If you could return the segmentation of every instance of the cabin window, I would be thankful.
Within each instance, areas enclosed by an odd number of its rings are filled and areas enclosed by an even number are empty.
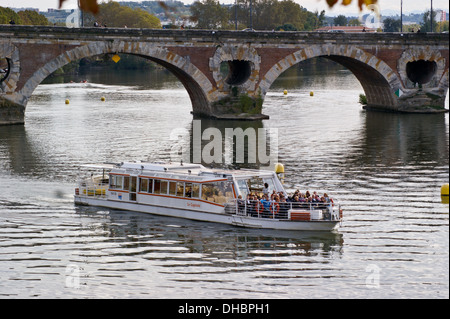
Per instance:
[[[175,182],[169,182],[169,195],[175,196],[177,191],[177,183]]]
[[[199,198],[200,196],[200,185],[195,183],[193,184],[192,185],[192,198]]]
[[[237,182],[240,192],[243,197],[243,198],[247,198],[248,194],[248,188],[247,181],[245,180],[237,180]]]
[[[232,186],[232,182],[225,181],[221,182],[209,183],[202,184],[202,199],[212,202],[216,203],[221,204],[228,202],[234,198],[233,190]]]
[[[140,192],[148,192],[148,179],[141,179],[140,186]]]
[[[185,197],[190,197],[188,198],[192,197],[192,183],[185,183]]]
[[[154,183],[154,193],[156,194],[160,194],[161,192],[161,180],[156,180],[155,178]]]
[[[178,182],[177,185],[177,196],[179,197],[183,197],[184,195],[184,183],[182,182]]]
[[[131,178],[131,184],[130,191],[135,193],[137,188],[137,177],[133,176]]]
[[[212,198],[212,185],[210,184],[202,184],[202,194],[201,198],[204,200],[208,201],[208,198]]]
[[[262,193],[264,186],[264,182],[262,178],[258,177],[252,177],[252,178],[248,180],[248,185],[250,192],[258,194]]]
[[[130,178],[127,176],[126,176],[122,179],[124,180],[123,185],[123,189],[125,190],[129,190],[129,184]]]
[[[113,189],[122,189],[123,187],[123,176],[114,175],[110,175],[110,188]]]
[[[168,192],[168,181],[166,181],[162,180],[161,183],[160,195],[161,194],[167,194]]]

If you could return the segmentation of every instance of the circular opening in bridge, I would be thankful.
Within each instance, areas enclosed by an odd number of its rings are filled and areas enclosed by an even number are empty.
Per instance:
[[[231,61],[226,61],[221,63],[221,69],[228,69],[225,81],[228,85],[240,85],[246,82],[250,78],[251,72],[251,62],[242,60],[233,60]]]
[[[406,72],[408,77],[413,83],[424,84],[429,82],[435,74],[437,69],[437,64],[433,61],[417,60],[419,61],[408,62],[406,66]]]
[[[10,59],[6,58],[0,58],[0,83],[6,80],[9,75],[10,71]]]

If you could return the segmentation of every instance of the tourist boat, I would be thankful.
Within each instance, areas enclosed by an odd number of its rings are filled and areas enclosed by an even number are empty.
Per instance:
[[[269,191],[288,196],[276,173],[271,171],[243,169],[238,170],[208,169],[199,164],[126,162],[128,163],[112,163],[100,165],[85,165],[80,168],[81,175],[74,196],[75,204],[105,207],[113,209],[134,211],[201,221],[215,222],[245,227],[290,230],[327,231],[337,229],[342,219],[342,211],[336,202],[305,203],[293,202],[275,202],[255,200],[247,200],[249,194],[262,194],[265,184]]]

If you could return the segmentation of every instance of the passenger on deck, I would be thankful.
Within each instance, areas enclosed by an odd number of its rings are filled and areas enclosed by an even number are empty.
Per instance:
[[[237,200],[238,208],[238,212],[242,214],[245,212],[245,208],[246,204],[244,200],[242,199],[242,195],[239,195]]]
[[[263,199],[260,201],[264,208],[263,215],[267,216],[270,212],[270,208],[271,202],[269,200],[268,195],[264,194],[266,195],[263,195]]]

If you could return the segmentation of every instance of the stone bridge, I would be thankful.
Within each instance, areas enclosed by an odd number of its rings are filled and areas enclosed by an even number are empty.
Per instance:
[[[193,30],[167,30],[96,28],[70,29],[62,27],[14,26],[4,25],[0,27],[0,124],[23,124],[26,105],[36,87],[49,75],[69,62],[96,55],[122,53],[140,56],[158,63],[171,71],[181,82],[189,93],[194,115],[225,119],[248,119],[263,118],[261,110],[264,97],[278,76],[292,66],[302,61],[316,57],[324,57],[337,62],[348,68],[360,82],[367,98],[368,108],[400,112],[445,112],[444,103],[449,83],[449,39],[447,34],[426,33],[362,33],[356,34],[305,32],[260,32]],[[228,68],[228,75],[224,76],[220,71],[223,62]]]

